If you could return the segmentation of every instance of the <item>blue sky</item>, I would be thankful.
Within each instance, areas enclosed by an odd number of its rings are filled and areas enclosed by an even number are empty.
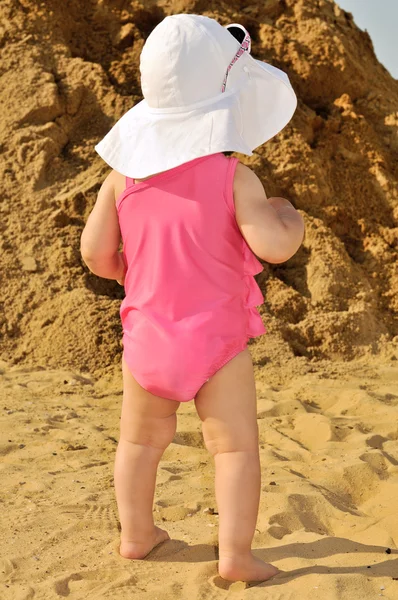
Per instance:
[[[378,59],[386,68],[394,78],[398,79],[398,0],[336,0],[336,3],[345,10],[351,13],[357,26],[364,30],[366,29],[372,40],[375,52]]]

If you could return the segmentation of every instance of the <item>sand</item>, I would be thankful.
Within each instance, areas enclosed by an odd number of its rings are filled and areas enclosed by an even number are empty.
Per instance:
[[[178,431],[161,462],[155,499],[155,519],[170,532],[172,540],[158,547],[143,561],[129,561],[118,556],[118,520],[112,480],[122,388],[121,376],[94,378],[70,369],[28,368],[1,363],[1,426],[0,451],[2,456],[1,583],[1,600],[53,599],[66,596],[75,599],[213,599],[238,598],[279,600],[300,599],[341,600],[383,597],[393,600],[398,597],[398,518],[396,509],[398,497],[398,430],[396,417],[398,402],[398,365],[375,360],[373,364],[319,364],[287,385],[257,383],[262,472],[262,497],[254,544],[256,554],[284,571],[268,582],[249,587],[242,583],[228,584],[217,575],[217,513],[213,488],[213,462],[203,446],[200,423],[192,403],[182,404],[178,412]]]
[[[397,507],[398,252],[398,84],[376,59],[369,35],[356,27],[351,15],[327,0],[269,0],[247,3],[236,0],[130,0],[47,1],[5,0],[0,5],[0,178],[1,184],[0,259],[2,280],[0,288],[1,442],[2,491],[0,599],[13,600],[59,598],[237,598],[367,600],[380,596],[397,599]],[[112,480],[122,389],[120,303],[124,296],[121,285],[90,274],[79,253],[80,236],[108,168],[94,152],[94,145],[123,113],[140,99],[138,57],[147,35],[165,15],[184,11],[216,17],[223,24],[239,21],[251,31],[253,55],[287,71],[300,103],[292,120],[280,134],[242,161],[256,169],[269,195],[286,195],[301,212],[306,222],[306,236],[300,252],[284,265],[266,265],[257,279],[266,299],[260,309],[268,333],[250,342],[258,387],[263,489],[255,546],[259,555],[285,571],[271,582],[248,588],[243,584],[226,585],[216,574],[216,518],[215,509],[212,462],[206,453],[192,403],[180,407],[178,433],[160,467],[155,512],[174,538],[142,562],[128,562],[117,555],[118,523]]]
[[[108,169],[93,147],[124,112],[140,99],[138,58],[147,34],[166,14],[186,10],[217,17],[222,24],[240,21],[253,33],[252,55],[286,70],[298,97],[298,107],[292,120],[280,134],[242,160],[255,169],[269,194],[287,196],[301,212],[306,222],[306,239],[296,256],[282,265],[267,266],[258,279],[266,299],[261,309],[269,334],[253,342],[259,366],[268,360],[282,368],[293,358],[347,360],[384,353],[389,357],[395,354],[398,340],[398,195],[397,191],[398,139],[398,84],[376,59],[368,34],[355,26],[350,15],[327,0],[269,0],[247,5],[239,0],[132,2],[118,0],[60,1],[6,0],[0,7],[1,72],[0,171],[2,206],[0,260],[8,281],[2,290],[1,357],[13,363],[70,367],[100,375],[119,367],[121,330],[118,312],[124,291],[116,282],[95,277],[83,263],[79,250],[80,235]]]

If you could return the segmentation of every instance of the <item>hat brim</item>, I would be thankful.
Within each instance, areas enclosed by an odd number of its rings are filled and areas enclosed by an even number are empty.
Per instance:
[[[138,103],[120,118],[111,130],[94,148],[109,166],[126,176],[133,178],[142,178],[173,168],[196,158],[224,151],[235,151],[251,156],[253,150],[273,137],[284,128],[291,119],[297,106],[297,99],[286,74],[282,71],[245,53],[240,59],[243,76],[237,87],[204,104],[182,109],[151,109],[145,100]]]

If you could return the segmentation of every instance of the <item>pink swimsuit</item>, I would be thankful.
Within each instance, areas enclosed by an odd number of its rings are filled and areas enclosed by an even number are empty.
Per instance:
[[[156,395],[179,401],[192,400],[203,384],[219,369],[247,346],[248,339],[267,332],[257,308],[265,300],[253,276],[263,270],[262,265],[249,248],[236,223],[233,195],[233,178],[238,159],[217,154],[198,158],[136,184],[127,177],[127,187],[118,198],[116,203],[123,243],[123,254],[128,267],[124,283],[126,295],[120,306],[120,315],[123,328],[123,356],[131,372],[141,386]]]

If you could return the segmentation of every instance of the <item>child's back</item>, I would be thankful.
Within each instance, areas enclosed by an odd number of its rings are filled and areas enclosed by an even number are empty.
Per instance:
[[[265,329],[256,307],[263,302],[263,296],[253,276],[262,270],[262,266],[248,247],[237,225],[234,212],[233,183],[237,160],[218,153],[191,161],[140,183],[134,183],[128,178],[126,190],[118,197],[116,204],[123,243],[123,250],[128,267],[124,283],[126,292],[120,311],[124,335],[123,339],[125,359],[136,379],[148,390],[157,395],[181,401],[192,400],[201,386],[222,366],[245,347],[248,339],[264,333]]]

